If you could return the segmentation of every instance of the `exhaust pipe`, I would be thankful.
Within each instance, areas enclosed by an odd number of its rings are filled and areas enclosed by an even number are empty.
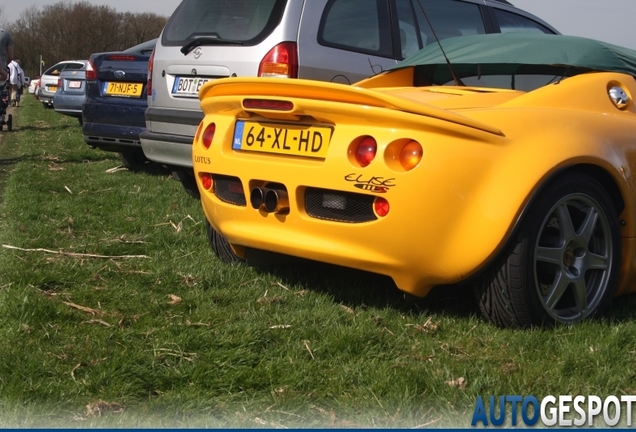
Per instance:
[[[268,213],[285,214],[289,213],[289,204],[288,195],[285,190],[264,188],[265,187],[254,187],[250,194],[250,202],[253,208],[261,210]]]
[[[266,211],[270,213],[283,214],[289,213],[289,203],[287,191],[274,189],[268,189],[265,195],[265,199],[264,203]]]
[[[265,196],[267,189],[265,188],[264,188],[257,187],[253,188],[250,194],[250,202],[253,208],[256,209],[260,209],[263,205],[265,200]]]

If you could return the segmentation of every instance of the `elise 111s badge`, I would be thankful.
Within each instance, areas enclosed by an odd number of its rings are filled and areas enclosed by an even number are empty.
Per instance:
[[[395,182],[395,178],[389,178],[378,176],[365,177],[364,175],[353,173],[345,176],[345,181],[353,184],[357,188],[366,191],[376,193],[387,193],[392,188],[396,186]]]

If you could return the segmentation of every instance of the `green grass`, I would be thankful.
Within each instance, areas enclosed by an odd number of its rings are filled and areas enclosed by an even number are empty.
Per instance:
[[[417,304],[406,303],[392,283],[384,278],[327,265],[310,264],[264,269],[224,265],[215,258],[206,241],[203,211],[164,170],[153,168],[143,172],[110,171],[120,165],[117,155],[88,148],[76,120],[45,109],[28,95],[16,114],[14,132],[1,132],[0,148],[0,427],[368,427],[469,426],[477,396],[518,394],[542,397],[549,394],[615,395],[636,394],[636,333],[634,296],[619,298],[609,316],[580,325],[528,330],[500,330],[484,322],[469,292],[450,287]]]

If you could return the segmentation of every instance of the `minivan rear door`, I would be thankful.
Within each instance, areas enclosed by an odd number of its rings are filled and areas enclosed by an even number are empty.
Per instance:
[[[299,77],[324,81],[350,84],[378,73],[397,64],[395,59],[388,0],[337,0],[315,1],[306,0],[301,21],[298,42],[299,64]]]

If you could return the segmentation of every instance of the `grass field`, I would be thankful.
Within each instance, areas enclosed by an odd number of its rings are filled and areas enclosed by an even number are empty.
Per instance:
[[[636,394],[636,300],[634,296],[617,299],[609,316],[575,326],[525,330],[500,330],[483,321],[469,291],[449,288],[415,304],[405,302],[392,283],[384,278],[331,266],[310,264],[264,269],[224,265],[217,260],[206,242],[203,211],[165,171],[155,167],[139,173],[120,169],[117,155],[92,149],[83,142],[77,120],[46,110],[28,94],[15,117],[14,131],[0,136],[0,427],[423,427],[469,427],[477,396],[519,394],[540,397],[550,394],[613,395]]]

